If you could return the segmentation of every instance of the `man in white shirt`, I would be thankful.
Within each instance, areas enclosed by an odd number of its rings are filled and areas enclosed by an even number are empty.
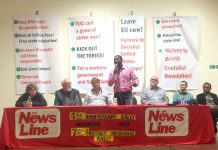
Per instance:
[[[88,92],[86,97],[85,98],[83,105],[94,106],[100,106],[111,105],[112,103],[112,101],[109,96],[108,92],[100,87],[100,79],[99,79],[95,77],[93,79],[92,77],[91,83],[92,87],[93,87],[90,92]]]

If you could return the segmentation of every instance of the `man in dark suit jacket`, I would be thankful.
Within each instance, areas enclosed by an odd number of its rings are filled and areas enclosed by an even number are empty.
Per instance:
[[[64,79],[62,82],[62,86],[63,88],[55,92],[55,96],[54,105],[61,106],[63,106],[82,105],[82,101],[80,96],[80,92],[76,89],[71,88],[71,83],[68,79]]]
[[[198,94],[196,98],[197,98],[198,104],[207,105],[209,105],[211,108],[211,113],[213,121],[214,126],[214,130],[216,134],[217,132],[217,126],[216,128],[217,123],[216,119],[218,118],[218,109],[217,104],[218,106],[218,99],[216,94],[210,92],[211,90],[211,84],[207,82],[203,84],[203,93],[199,94]]]

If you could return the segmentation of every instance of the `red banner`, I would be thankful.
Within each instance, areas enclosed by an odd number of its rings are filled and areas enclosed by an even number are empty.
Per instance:
[[[214,132],[209,106],[187,106],[183,105],[175,106],[159,106],[155,105],[151,106],[143,105],[139,106],[100,106],[96,107],[92,106],[74,107],[45,107],[41,108],[37,107],[27,108],[5,108],[4,111],[2,123],[2,134],[3,144],[9,148],[38,148],[82,146],[119,146],[123,145],[127,146],[132,145],[158,145],[181,144],[193,144],[214,143]]]

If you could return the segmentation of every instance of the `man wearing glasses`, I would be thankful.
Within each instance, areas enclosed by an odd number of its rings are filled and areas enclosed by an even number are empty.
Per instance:
[[[141,103],[144,104],[168,104],[169,101],[167,96],[165,90],[164,90],[160,87],[158,87],[158,85],[159,81],[157,76],[152,76],[150,80],[150,87],[149,87],[142,91],[141,96]]]
[[[64,81],[63,79],[61,83],[62,85],[62,89],[59,90],[55,92],[55,96],[54,105],[61,106],[69,106],[82,105],[82,101],[80,96],[80,92],[77,89],[71,88],[71,81],[70,83],[69,79],[64,79]]]

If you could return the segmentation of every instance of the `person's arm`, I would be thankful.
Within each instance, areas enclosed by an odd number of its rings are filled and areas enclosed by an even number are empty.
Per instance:
[[[194,97],[192,93],[190,93],[190,100],[193,99],[194,99]]]
[[[196,97],[196,99],[198,102],[198,104],[201,104],[200,98],[200,94],[199,93]]]
[[[85,106],[88,105],[89,101],[89,95],[87,91],[85,98],[84,99],[83,105]]]
[[[147,102],[146,98],[147,100],[146,93],[146,89],[142,91],[141,94],[141,104],[146,104],[147,103],[146,100]]]
[[[138,78],[132,69],[131,70],[131,78],[132,86],[137,87],[139,84],[139,79]]]
[[[81,99],[79,90],[77,90],[76,93],[75,102],[76,100],[76,105],[81,106],[82,104],[82,100]]]
[[[54,106],[60,106],[60,102],[58,94],[59,91],[56,91],[55,94]]]
[[[173,96],[173,104],[178,104],[179,102],[178,101],[178,97],[176,92]]]
[[[218,98],[216,94],[213,95],[214,98],[213,98],[215,105],[218,105]]]
[[[37,94],[35,100],[32,101],[32,106],[47,106],[47,103],[45,99],[42,94],[38,93]]]
[[[165,104],[169,104],[169,100],[168,95],[167,97],[165,90],[163,94],[163,99]]]
[[[114,71],[112,71],[109,73],[108,84],[110,86],[112,86],[114,84],[116,80]]]
[[[25,94],[23,94],[23,96],[22,94],[16,102],[15,106],[18,107],[24,107],[23,101],[24,102],[27,100]]]

